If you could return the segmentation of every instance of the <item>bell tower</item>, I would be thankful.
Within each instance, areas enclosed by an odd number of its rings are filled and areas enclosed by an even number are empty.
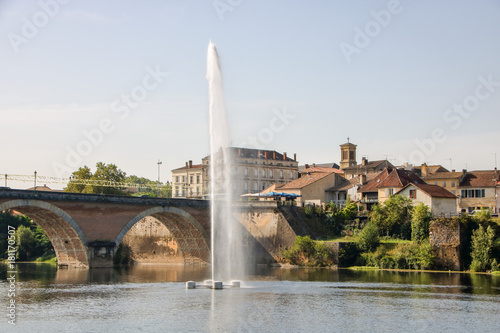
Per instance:
[[[357,165],[356,156],[356,147],[358,146],[349,142],[349,136],[347,139],[347,143],[340,145],[341,150],[341,154],[340,169],[343,169],[347,167],[355,166]]]

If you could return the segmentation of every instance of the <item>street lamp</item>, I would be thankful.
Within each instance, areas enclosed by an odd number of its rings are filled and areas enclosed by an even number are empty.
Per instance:
[[[158,185],[157,183],[158,190],[157,188],[158,192],[158,197],[160,197],[160,166],[162,163],[159,159],[157,163],[158,167]]]
[[[34,191],[36,191],[36,183],[37,171],[34,171]]]

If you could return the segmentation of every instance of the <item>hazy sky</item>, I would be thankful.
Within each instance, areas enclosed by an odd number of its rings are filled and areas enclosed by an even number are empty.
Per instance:
[[[297,155],[300,163],[339,162],[341,145],[349,138],[358,146],[358,163],[364,155],[371,160],[388,158],[394,165],[404,162],[440,164],[453,169],[493,169],[500,139],[500,1],[271,1],[267,0],[173,1],[112,1],[52,0],[26,1],[2,0],[0,4],[0,139],[2,143],[0,173],[31,174],[37,169],[39,175],[64,177],[85,164],[94,169],[96,162],[114,163],[127,173],[157,179],[157,160],[162,160],[161,181],[171,180],[170,170],[181,166],[189,159],[198,164],[208,152],[208,94],[206,78],[206,56],[209,39],[217,45],[223,74],[226,105],[233,145],[270,149]]]

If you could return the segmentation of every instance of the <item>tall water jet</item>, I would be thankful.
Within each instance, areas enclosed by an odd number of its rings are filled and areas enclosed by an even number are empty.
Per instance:
[[[210,164],[210,182],[211,220],[211,243],[212,281],[228,281],[232,279],[242,279],[244,272],[241,226],[235,216],[235,199],[233,195],[233,153],[231,149],[228,125],[225,107],[221,71],[216,46],[210,41],[208,48],[207,61],[207,76],[209,91]]]

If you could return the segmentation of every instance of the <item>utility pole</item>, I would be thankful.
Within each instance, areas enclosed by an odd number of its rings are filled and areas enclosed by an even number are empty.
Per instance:
[[[35,169],[34,174],[34,191],[36,191],[36,182],[37,172]]]
[[[158,167],[158,180],[157,187],[158,193],[158,197],[160,197],[160,166],[162,163],[159,159],[157,163]]]

